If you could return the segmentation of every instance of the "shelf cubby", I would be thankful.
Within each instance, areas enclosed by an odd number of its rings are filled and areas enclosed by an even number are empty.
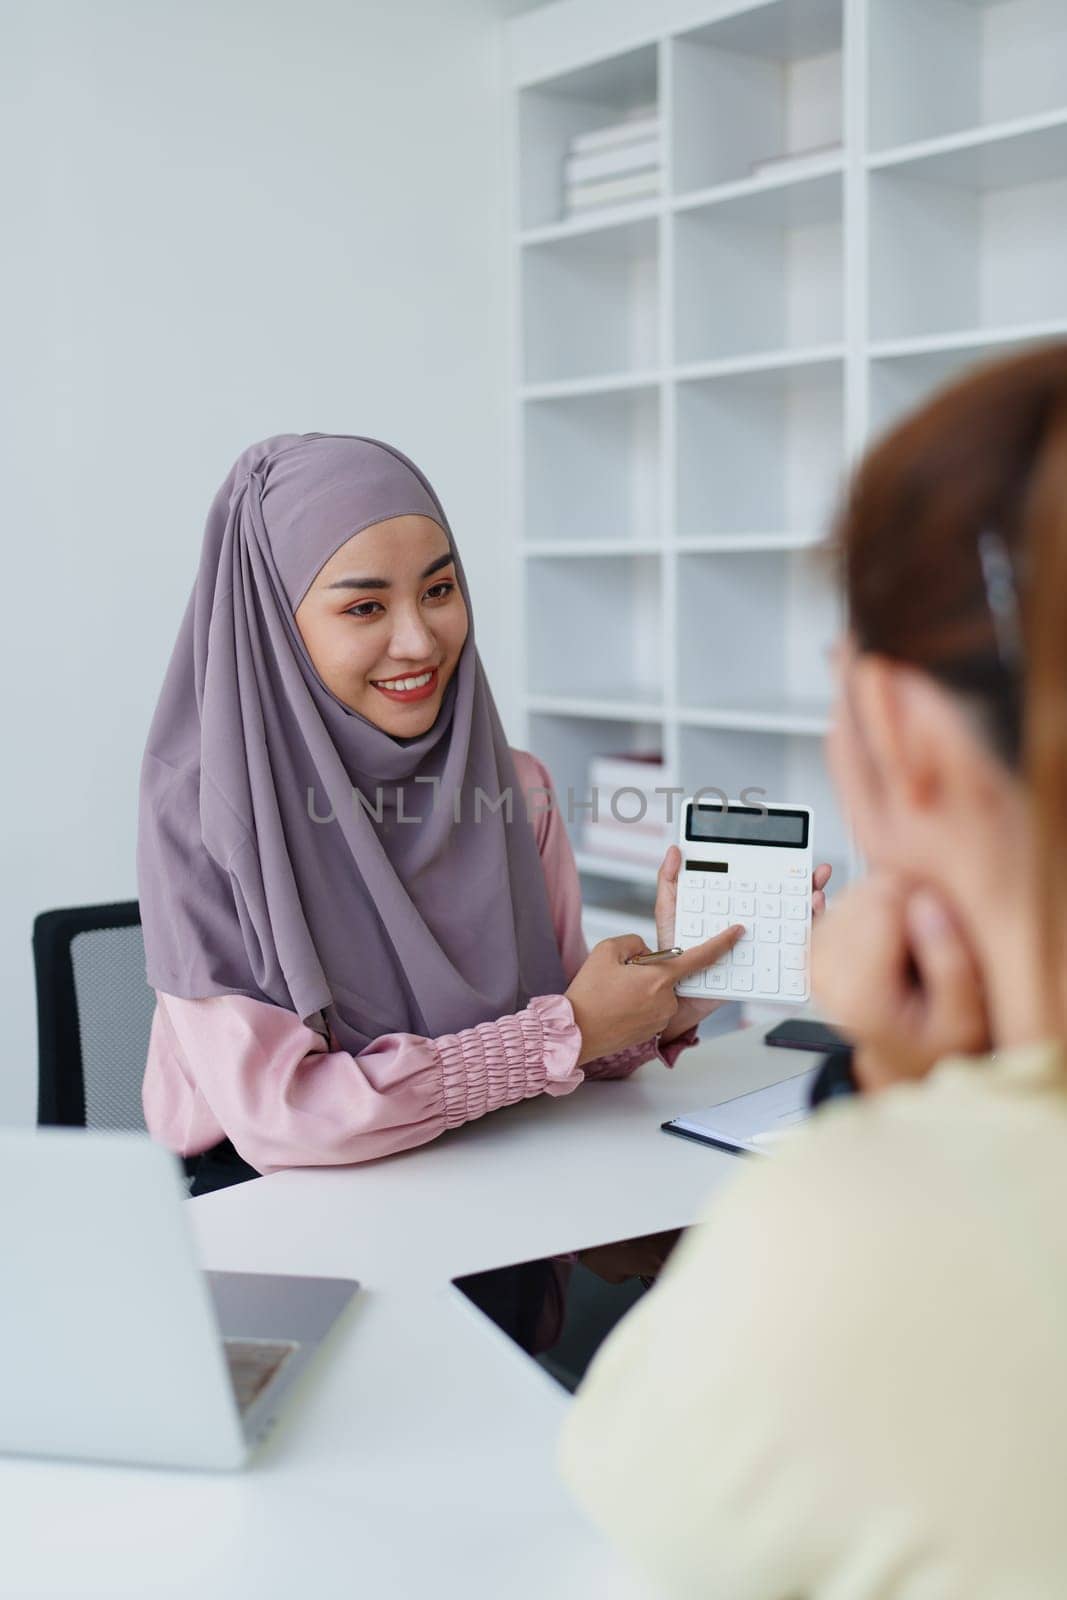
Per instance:
[[[552,778],[562,819],[575,845],[580,841],[582,824],[590,818],[590,811],[581,805],[590,798],[589,776],[591,760],[598,755],[615,755],[663,748],[664,725],[654,717],[645,718],[561,715],[553,712],[531,712],[529,718],[528,745],[546,765]],[[623,870],[617,875],[633,890],[632,871]],[[624,868],[632,869],[633,863],[623,863]],[[606,875],[601,871],[594,875],[600,879]]]
[[[822,726],[832,692],[827,645],[838,632],[838,608],[825,555],[812,551],[792,554],[744,554],[684,555],[679,558],[676,647],[678,694],[681,705],[696,712],[730,714],[747,721]]]
[[[679,538],[781,534],[803,536],[823,530],[836,494],[844,461],[843,365],[839,360],[819,360],[679,382],[677,386],[677,521]]]
[[[526,631],[529,665],[528,683],[531,694],[582,700],[652,703],[662,700],[661,565],[659,556],[621,554],[612,559],[533,557],[526,561]]]
[[[787,792],[788,742],[775,735],[754,731],[709,729],[683,723],[680,732],[680,781],[689,796],[701,792],[711,799],[717,792],[737,801],[753,789],[763,789],[767,800],[788,800],[799,798]]]
[[[877,150],[1040,115],[1067,106],[1067,7],[1059,0],[887,0],[868,0],[868,95],[870,147]]]
[[[519,216],[521,229],[530,229],[558,222],[563,219],[563,168],[572,138],[641,115],[658,105],[658,49],[653,44],[530,85],[519,94]]]
[[[762,165],[840,144],[842,136],[842,0],[770,0],[763,4],[733,9],[731,13],[675,36],[673,70],[675,109],[672,152],[675,190],[679,193],[754,177]]]
[[[649,541],[658,535],[660,511],[660,397],[657,385],[609,393],[530,401],[524,405],[525,528],[528,541],[598,540],[613,548],[616,542]]]
[[[626,934],[638,934],[651,949],[655,947],[655,928],[652,903],[626,901],[621,907],[609,901],[603,905],[598,897],[598,886],[591,882],[587,887],[587,901],[583,904],[582,925],[587,947],[591,949],[602,940]]]
[[[912,408],[972,365],[975,358],[969,349],[962,352],[933,352],[889,357],[871,360],[869,372],[869,414],[872,433],[876,435],[885,431]]]
[[[1018,326],[1067,318],[1067,275],[1063,267],[1067,243],[1067,118],[998,139],[948,143],[870,168],[870,327],[874,340]]]
[[[992,343],[980,340],[959,344],[946,349],[916,350],[882,354],[872,353],[869,371],[869,415],[872,433],[879,434],[942,387],[952,382],[979,364],[1011,355],[1038,341],[1026,338],[999,339]]]
[[[525,246],[522,251],[524,377],[528,384],[625,374],[656,368],[659,362],[659,220],[649,217]]]
[[[619,923],[618,919],[630,918],[651,924],[655,893],[654,881],[644,884],[629,880],[607,869],[603,874],[596,871],[586,871],[585,876],[591,902],[598,912],[610,917],[616,924],[612,929],[612,933],[643,930]],[[599,934],[598,937],[608,937],[612,934]]]
[[[689,795],[702,788],[713,801],[717,789],[733,800],[745,798],[757,803],[795,802],[812,806],[815,812],[814,845],[816,861],[828,859],[840,881],[847,874],[849,858],[848,834],[827,773],[820,741],[800,736],[783,737],[760,732],[711,729],[683,723],[680,732],[681,781]]]
[[[679,211],[675,219],[675,276],[676,360],[683,364],[764,351],[833,344],[843,338],[842,178],[839,172],[806,178],[794,183],[752,189]]]

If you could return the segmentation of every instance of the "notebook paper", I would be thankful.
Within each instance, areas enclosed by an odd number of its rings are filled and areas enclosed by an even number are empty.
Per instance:
[[[757,1154],[769,1154],[780,1140],[810,1116],[809,1097],[811,1086],[819,1069],[815,1067],[767,1087],[693,1112],[664,1124],[666,1130],[727,1148]]]

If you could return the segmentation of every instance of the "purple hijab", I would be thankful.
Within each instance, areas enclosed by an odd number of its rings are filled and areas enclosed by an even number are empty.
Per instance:
[[[295,610],[323,564],[355,532],[396,515],[426,515],[442,526],[453,552],[460,589],[471,615],[467,584],[447,519],[430,483],[402,453],[369,438],[312,434],[273,437],[244,451],[219,491],[208,516],[199,570],[150,728],[141,774],[137,869],[149,984],[184,999],[234,993],[273,1003],[307,1020],[322,1011],[343,1049],[358,1052],[380,1035],[401,1031],[432,1038],[521,1010],[532,995],[563,992],[565,983],[537,848],[508,746],[475,644],[473,621],[433,726],[415,739],[397,739],[342,703],[319,679],[295,622]],[[511,823],[499,798],[510,788],[514,799]]]

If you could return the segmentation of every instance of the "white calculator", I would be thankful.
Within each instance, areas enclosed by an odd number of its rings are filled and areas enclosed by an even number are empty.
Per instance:
[[[680,844],[682,859],[678,884],[675,944],[687,949],[740,922],[746,933],[723,960],[675,985],[680,996],[802,1004],[810,998],[809,961],[812,914],[812,809],[792,804],[752,804],[691,799],[682,802]]]

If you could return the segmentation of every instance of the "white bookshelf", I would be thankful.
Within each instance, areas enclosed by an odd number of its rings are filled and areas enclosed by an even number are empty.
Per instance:
[[[559,791],[585,794],[593,755],[659,747],[680,783],[809,802],[817,808],[816,849],[845,877],[851,851],[823,761],[838,605],[821,543],[846,470],[868,438],[969,364],[1034,341],[1067,335],[1067,0],[560,0],[508,23],[508,57],[514,104],[514,394],[515,628],[523,721],[517,737],[547,763]],[[571,140],[652,106],[659,116],[663,162],[659,196],[570,218],[563,214],[562,165]],[[655,871],[578,851],[590,939],[634,926],[648,932]]]

